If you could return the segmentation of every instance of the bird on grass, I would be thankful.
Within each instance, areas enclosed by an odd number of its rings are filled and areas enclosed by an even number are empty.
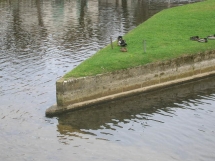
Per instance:
[[[126,47],[127,45],[126,41],[122,39],[120,43],[121,48],[122,47]]]
[[[194,36],[190,37],[190,40],[197,41],[199,40],[199,36]]]
[[[127,44],[125,40],[123,40],[122,36],[118,36],[118,46],[121,46],[120,51],[123,52],[127,52],[127,47],[126,49]]]
[[[118,36],[118,46],[124,47],[128,45],[127,44],[125,40],[124,41],[122,36]]]
[[[120,44],[123,39],[122,36],[118,36],[118,40],[117,38],[118,42],[118,46],[122,46]]]
[[[215,34],[213,35],[211,35],[207,36],[207,39],[211,40],[215,40]]]
[[[207,38],[202,38],[198,39],[198,42],[207,43],[208,42]]]
[[[123,52],[127,52],[127,48],[125,47],[123,47],[119,49],[121,50],[119,51]]]
[[[121,40],[120,44],[121,48],[120,51],[123,52],[127,52],[127,47],[126,49],[127,43],[124,41],[126,40]]]

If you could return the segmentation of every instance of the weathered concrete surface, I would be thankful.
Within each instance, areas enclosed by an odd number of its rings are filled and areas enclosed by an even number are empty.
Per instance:
[[[202,95],[207,94],[208,96],[214,93],[215,85],[215,80],[214,82],[215,77],[208,77],[201,80],[188,82],[189,83],[184,83],[179,85],[169,86],[169,88],[162,88],[158,90],[152,91],[145,93],[144,92],[139,94],[124,98],[121,98],[113,101],[109,100],[108,103],[93,105],[91,107],[84,110],[78,110],[74,111],[67,115],[59,116],[58,119],[58,131],[62,134],[66,134],[67,132],[65,128],[75,132],[83,133],[85,132],[77,129],[98,129],[103,125],[108,122],[113,122],[113,119],[117,118],[119,120],[124,120],[124,119],[128,120],[133,119],[135,115],[140,115],[144,112],[147,112],[151,114],[158,112],[158,108],[164,108],[166,104],[168,106],[165,110],[166,113],[170,112],[171,114],[174,110],[184,108],[184,101],[195,100],[199,100],[201,103]],[[168,107],[175,107],[173,109]],[[174,103],[177,102],[177,104]],[[78,128],[74,127],[80,127]]]
[[[104,74],[93,76],[77,78],[66,79],[60,78],[56,83],[57,100],[57,104],[47,109],[46,114],[48,116],[50,116],[68,111],[74,110],[92,105],[98,103],[109,101],[109,100],[136,94],[142,92],[146,92],[157,89],[172,85],[189,81],[194,79],[198,79],[215,74],[215,51],[206,51],[206,52],[193,55],[182,56],[182,57],[166,61],[158,62],[136,67]]]

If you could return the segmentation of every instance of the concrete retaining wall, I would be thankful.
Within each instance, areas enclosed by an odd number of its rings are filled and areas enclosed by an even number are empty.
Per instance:
[[[117,95],[117,97],[124,96],[131,94],[135,90],[140,92],[146,87],[148,87],[165,83],[166,84],[175,80],[191,79],[195,76],[201,75],[204,73],[209,73],[215,71],[215,51],[208,51],[193,55],[182,56],[182,57],[166,61],[152,63],[142,66],[116,71],[111,73],[101,74],[94,76],[75,78],[66,79],[62,78],[56,82],[56,88],[57,104],[49,108],[46,112],[47,115],[51,115],[57,113],[59,113],[78,108],[80,108],[87,105],[109,100],[110,99],[114,99],[113,97]]]

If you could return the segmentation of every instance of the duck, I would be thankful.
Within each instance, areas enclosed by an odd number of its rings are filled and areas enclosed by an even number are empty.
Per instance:
[[[127,48],[125,47],[123,47],[119,50],[122,52],[127,52]]]
[[[117,40],[118,44],[119,47],[122,39],[123,39],[122,36],[118,36]]]
[[[211,40],[215,40],[215,34],[213,35],[211,35],[207,36],[207,39]]]
[[[120,42],[120,46],[122,47],[126,47],[127,45],[126,41],[122,39]]]
[[[122,40],[122,36],[118,36],[117,40],[118,38],[118,42],[120,40]]]
[[[202,38],[198,39],[198,42],[207,43],[208,42],[207,38]]]
[[[190,40],[197,41],[199,40],[199,36],[194,36],[190,37]]]

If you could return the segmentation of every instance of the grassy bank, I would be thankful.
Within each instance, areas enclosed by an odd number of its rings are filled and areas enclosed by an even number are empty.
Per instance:
[[[126,40],[128,52],[120,52],[120,47],[117,46],[116,42],[114,42],[114,47],[112,50],[110,45],[99,51],[94,55],[90,58],[86,60],[70,72],[65,75],[64,78],[75,77],[88,76],[128,68],[153,62],[157,61],[170,59],[184,55],[193,54],[208,50],[215,50],[215,40],[209,40],[208,43],[201,43],[194,41],[189,40],[190,36],[195,36],[197,35],[203,38],[209,35],[215,34],[215,0],[207,0],[205,1],[172,8],[164,10],[155,15],[122,37]],[[144,52],[143,41],[144,39],[146,42],[146,52]]]

